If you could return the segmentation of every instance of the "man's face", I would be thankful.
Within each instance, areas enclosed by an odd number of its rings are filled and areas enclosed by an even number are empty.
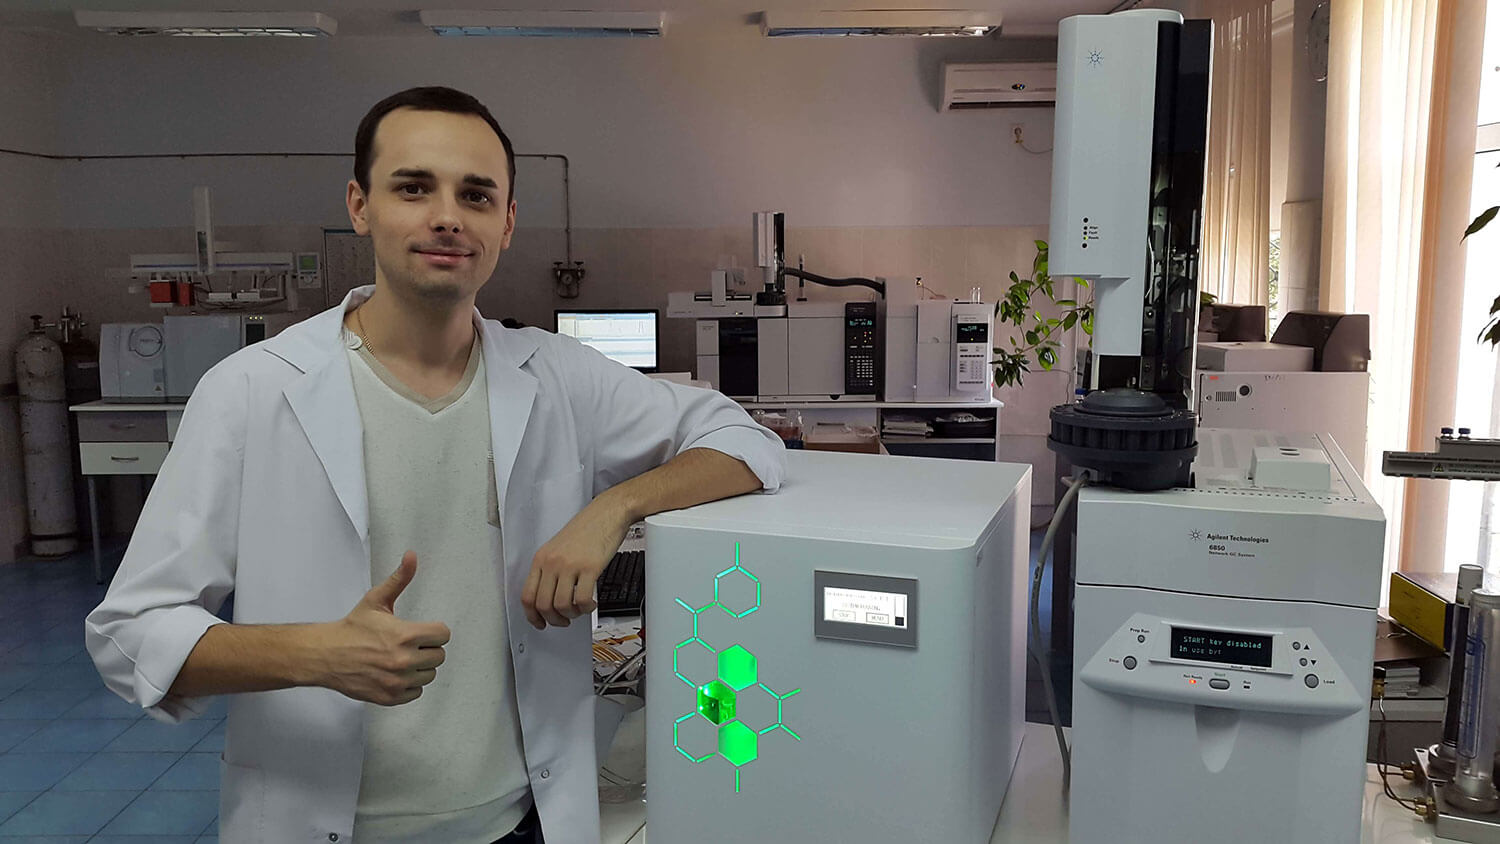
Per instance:
[[[479,116],[400,108],[383,117],[374,136],[368,195],[352,180],[347,188],[347,204],[354,231],[371,236],[376,260],[377,283],[439,303],[456,303],[471,299],[491,276],[501,252],[509,246],[515,218],[515,203],[507,203],[508,173],[504,146],[494,131]]]

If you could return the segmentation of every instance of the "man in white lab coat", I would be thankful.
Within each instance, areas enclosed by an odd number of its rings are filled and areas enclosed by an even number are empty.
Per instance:
[[[781,442],[720,394],[648,379],[571,340],[534,329],[511,330],[479,317],[473,302],[512,236],[514,160],[510,142],[481,104],[456,90],[427,88],[405,91],[379,103],[361,123],[347,205],[355,230],[373,238],[376,284],[352,291],[341,305],[231,356],[205,375],[190,399],[175,441],[107,596],[86,621],[87,645],[108,687],[167,722],[201,714],[213,695],[231,695],[222,770],[220,835],[227,842],[354,844],[381,841],[598,843],[589,623],[595,581],[633,522],[651,513],[779,485],[785,468]],[[233,592],[233,624],[213,615]]]

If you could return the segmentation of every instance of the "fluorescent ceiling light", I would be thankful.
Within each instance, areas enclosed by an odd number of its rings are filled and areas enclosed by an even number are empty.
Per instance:
[[[659,12],[527,11],[423,11],[419,13],[420,22],[439,36],[564,37],[661,37],[665,31],[665,15]]]
[[[996,33],[1000,29],[1002,17],[999,12],[989,12],[954,10],[895,10],[891,11],[768,11],[762,13],[762,34],[768,37],[916,36],[931,37],[982,37]]]
[[[337,30],[336,20],[323,14],[314,12],[118,12],[78,10],[74,14],[78,26],[116,35],[149,35],[235,37],[255,36],[306,37],[332,36]]]

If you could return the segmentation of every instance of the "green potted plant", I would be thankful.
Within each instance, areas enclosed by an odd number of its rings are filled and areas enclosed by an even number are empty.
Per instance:
[[[1078,325],[1088,337],[1093,333],[1093,301],[1056,297],[1054,280],[1048,272],[1048,245],[1046,241],[1035,240],[1036,251],[1029,278],[1022,278],[1014,271],[1009,273],[1010,284],[995,306],[997,340],[1003,325],[1022,330],[1010,333],[1009,348],[997,344],[994,350],[995,383],[999,386],[1022,385],[1024,377],[1034,365],[1044,371],[1051,371],[1058,363],[1062,335]],[[1042,313],[1042,300],[1032,301],[1041,295],[1052,305],[1047,316]],[[1090,287],[1085,279],[1075,278],[1081,294]]]
[[[1488,312],[1489,319],[1478,338],[1480,342],[1488,342],[1492,347],[1500,344],[1500,296],[1496,296]],[[1500,211],[1500,206],[1492,206],[1476,216],[1464,233],[1462,240],[1481,230],[1491,222]]]

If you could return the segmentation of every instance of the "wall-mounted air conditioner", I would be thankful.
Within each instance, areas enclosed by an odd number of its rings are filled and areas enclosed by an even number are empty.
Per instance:
[[[943,67],[941,111],[1009,107],[1049,107],[1055,105],[1057,87],[1055,63],[1033,62],[987,62],[983,63],[945,63]]]

